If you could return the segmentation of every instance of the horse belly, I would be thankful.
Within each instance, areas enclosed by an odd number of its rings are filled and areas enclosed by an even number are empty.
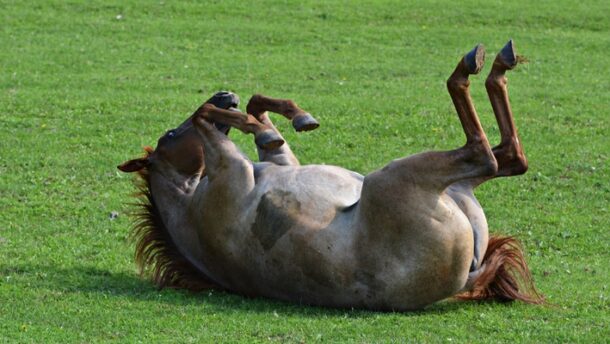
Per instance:
[[[343,211],[357,203],[360,197],[363,177],[353,172],[333,166],[320,166],[314,165],[305,167],[283,166],[276,166],[266,169],[258,179],[253,195],[256,215],[259,220],[271,224],[278,222],[280,226],[285,227],[291,222],[307,223],[312,227],[327,226],[335,217],[337,213]]]
[[[289,300],[299,300],[307,303],[338,304],[342,289],[349,285],[352,278],[353,250],[353,205],[359,201],[362,177],[343,169],[324,166],[308,166],[297,168],[276,168],[258,180],[255,192],[257,199],[250,211],[251,224],[249,228],[250,241],[249,260],[254,263],[250,275],[257,280],[258,292],[266,296]]]

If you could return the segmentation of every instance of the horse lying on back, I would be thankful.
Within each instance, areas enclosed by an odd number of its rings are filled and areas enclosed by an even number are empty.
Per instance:
[[[159,139],[156,149],[148,148],[145,157],[128,161],[118,167],[125,172],[138,172],[143,180],[143,211],[135,227],[136,259],[142,269],[150,269],[156,285],[195,290],[216,288],[253,296],[261,296],[315,305],[390,310],[418,309],[444,298],[518,300],[539,304],[543,299],[535,290],[518,242],[510,237],[489,236],[485,214],[472,192],[478,185],[496,177],[520,175],[526,172],[527,164],[509,105],[505,73],[516,66],[517,59],[511,40],[497,56],[485,83],[501,133],[501,144],[491,149],[469,95],[469,75],[478,73],[484,64],[484,50],[480,45],[464,56],[446,83],[466,136],[466,145],[451,151],[422,153],[396,160],[366,177],[339,167],[320,165],[301,166],[267,115],[267,111],[278,113],[291,120],[297,132],[315,129],[319,122],[293,102],[256,95],[250,98],[245,114],[236,109],[239,101],[236,95],[226,92],[215,95],[182,124]],[[254,135],[261,162],[254,163],[247,159],[226,135],[231,126]]]

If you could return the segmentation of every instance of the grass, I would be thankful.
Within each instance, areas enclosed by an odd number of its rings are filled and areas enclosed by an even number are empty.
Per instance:
[[[213,1],[208,3],[111,1],[38,1],[29,3],[0,0],[0,237],[0,341],[9,342],[455,342],[603,342],[609,339],[609,172],[610,36],[609,5],[603,1],[495,1],[373,2],[359,3],[299,1]],[[460,145],[464,138],[444,84],[461,55],[481,41],[488,46],[488,61],[510,37],[529,62],[510,74],[511,101],[530,165],[528,175],[486,183],[478,192],[493,232],[516,235],[524,242],[538,287],[548,297],[549,305],[442,302],[420,312],[402,314],[316,308],[220,293],[191,294],[173,290],[157,290],[136,274],[128,235],[131,221],[127,214],[132,178],[117,172],[115,165],[141,154],[141,145],[153,145],[164,130],[178,124],[209,95],[224,88],[247,97],[255,92],[294,99],[320,119],[323,125],[317,132],[296,135],[285,121],[275,120],[303,163],[337,164],[366,174],[395,158],[430,149],[450,149]],[[499,134],[483,86],[484,77],[473,78],[472,93],[488,136],[496,142]],[[232,137],[249,154],[253,154],[252,138],[235,133]],[[114,210],[120,215],[112,221],[108,216]]]

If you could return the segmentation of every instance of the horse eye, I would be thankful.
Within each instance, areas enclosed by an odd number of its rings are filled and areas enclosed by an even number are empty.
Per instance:
[[[174,130],[171,130],[167,132],[166,136],[170,138],[173,138],[176,134]]]

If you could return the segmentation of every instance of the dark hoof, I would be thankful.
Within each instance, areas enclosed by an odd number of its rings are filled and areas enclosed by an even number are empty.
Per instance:
[[[476,47],[464,56],[464,60],[469,73],[470,74],[478,74],[484,65],[485,59],[485,49],[482,44],[478,44]]]
[[[517,57],[514,48],[514,44],[512,38],[502,49],[498,54],[497,57],[504,65],[510,69],[514,68],[517,64]]]
[[[255,138],[255,142],[257,146],[265,150],[272,150],[277,148],[283,145],[284,141],[274,130],[268,129],[259,134]]]
[[[307,113],[303,113],[295,116],[292,120],[292,124],[294,128],[297,132],[308,131],[313,130],[319,127],[319,123],[311,114]]]

